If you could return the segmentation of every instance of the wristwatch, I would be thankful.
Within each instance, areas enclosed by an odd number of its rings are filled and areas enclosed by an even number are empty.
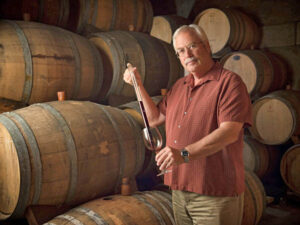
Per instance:
[[[189,153],[186,149],[182,149],[181,151],[181,155],[184,160],[185,163],[188,163],[189,161]]]

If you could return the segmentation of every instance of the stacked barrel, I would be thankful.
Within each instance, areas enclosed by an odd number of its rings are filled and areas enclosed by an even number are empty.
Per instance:
[[[170,193],[159,191],[147,191],[143,192],[137,192],[130,196],[115,195],[102,198],[86,203],[75,208],[64,214],[58,216],[44,225],[61,224],[71,224],[75,221],[79,224],[107,224],[111,225],[116,224],[128,224],[145,225],[143,224],[159,225],[163,224],[168,225],[175,225],[175,221],[173,215],[171,197]]]
[[[112,96],[121,96],[126,97],[131,100],[135,99],[134,89],[123,81],[123,73],[126,68],[126,63],[130,62],[138,68],[144,85],[149,94],[152,96],[160,94],[160,90],[166,88],[170,88],[173,83],[182,75],[183,71],[170,45],[153,37],[146,34],[136,32],[116,31],[110,31],[112,32],[100,33],[95,33],[90,37],[90,41],[94,43],[102,55],[105,66],[104,71],[103,87],[100,92],[100,99],[107,100],[112,98]]]
[[[246,189],[245,191],[244,210],[242,222],[243,225],[253,225],[257,224],[260,220],[262,216],[266,206],[266,194],[262,183],[259,179],[257,174],[255,170],[247,167],[245,170],[245,183]],[[141,180],[145,178],[155,184],[159,184],[160,181],[154,175],[158,172],[154,162],[150,162],[154,160],[154,155],[153,153],[149,155],[146,155],[147,160],[145,160],[144,167],[141,174],[137,177],[137,181]],[[143,121],[142,116],[140,110],[138,106],[138,102],[134,102],[128,103],[118,107],[128,112],[136,121],[138,123],[143,127]],[[161,98],[161,96],[156,96],[151,98],[156,104]],[[164,136],[164,127],[159,127],[159,129]],[[269,163],[261,162],[261,164],[265,164],[269,165]],[[263,169],[261,169],[263,173],[268,172]],[[256,159],[258,157],[252,156]],[[249,150],[249,154],[251,154]]]
[[[148,0],[107,0],[99,1],[77,0],[51,1],[5,0],[0,3],[0,13],[6,20],[0,21],[0,113],[0,184],[0,220],[17,217],[23,217],[26,210],[33,205],[62,206],[76,207],[74,209],[53,219],[49,224],[58,224],[73,221],[86,224],[92,221],[98,224],[112,224],[117,221],[127,224],[174,224],[170,193],[161,191],[137,192],[130,196],[111,195],[120,192],[123,178],[143,180],[151,177],[154,185],[161,183],[161,178],[156,177],[157,169],[155,165],[153,152],[148,151],[143,144],[142,133],[143,124],[133,88],[122,80],[127,61],[138,67],[145,87],[156,103],[161,100],[160,90],[170,88],[184,73],[171,45],[173,32],[181,25],[190,23],[185,19],[175,16],[158,16],[153,18],[152,6]],[[259,40],[257,25],[245,14],[236,10],[224,10],[213,9],[201,12],[195,21],[204,28],[207,33],[215,57],[225,56],[220,62],[241,76],[245,68],[251,68],[251,75],[248,92],[256,98],[285,86],[286,70],[281,60],[271,54],[249,49],[256,47]],[[273,169],[269,166],[276,155],[268,153],[269,148],[261,144],[283,143],[293,135],[299,134],[299,105],[296,97],[292,94],[277,93],[263,99],[257,105],[257,121],[268,121],[267,125],[256,126],[256,121],[251,132],[256,141],[245,140],[248,144],[248,155],[254,154],[253,159],[245,155],[245,161],[249,160],[253,172],[246,170],[246,187],[243,225],[257,224],[265,207],[265,192],[260,181],[256,176],[262,177]],[[271,106],[286,116],[279,128],[281,135],[269,137],[266,127],[273,121],[264,118]],[[294,173],[287,172],[296,165],[293,161],[295,153],[299,148],[295,146],[282,164],[282,171],[291,188],[299,186]],[[58,91],[65,91],[67,101],[56,101]],[[222,29],[223,36],[210,29],[213,24]],[[158,127],[165,140],[164,126]],[[242,52],[232,52],[224,56],[229,50],[246,50]],[[213,37],[223,37],[223,41],[214,41]],[[235,62],[242,62],[242,68],[237,67]],[[145,190],[151,188],[153,184],[144,186]],[[219,17],[225,19],[221,23],[217,22]],[[287,129],[284,124],[286,120],[290,124]],[[143,213],[132,213],[141,209]],[[261,157],[257,163],[257,153]],[[248,79],[246,74],[244,80]]]
[[[172,38],[173,34],[177,28],[183,25],[191,24],[189,20],[183,17],[176,15],[162,15],[158,16],[153,17],[153,23],[152,28],[149,34],[168,43],[172,43]]]
[[[1,62],[0,97],[17,101],[27,104],[55,100],[57,91],[63,90],[67,92],[68,99],[93,100],[97,100],[103,81],[103,64],[101,56],[94,45],[85,38],[74,33],[55,27],[39,23],[21,21],[1,20],[0,25],[1,33],[0,37],[2,50],[1,53]]]
[[[208,8],[198,14],[194,20],[194,24],[201,26],[206,33],[210,45],[213,58],[221,63],[226,68],[240,75],[242,79],[245,83],[248,91],[251,96],[256,96],[260,92],[265,93],[272,89],[276,90],[285,84],[284,73],[281,84],[277,80],[280,75],[273,70],[273,66],[277,61],[273,63],[266,54],[254,49],[258,46],[260,39],[260,30],[258,26],[250,16],[239,10],[231,8],[222,9],[216,8]],[[271,172],[276,165],[273,165],[271,161],[278,155],[276,150],[267,147],[261,144],[251,137],[245,136],[243,156],[245,165],[246,183],[245,201],[243,221],[242,225],[256,225],[260,220],[266,205],[266,199],[264,187],[260,178]],[[278,59],[274,57],[274,61]],[[257,64],[253,63],[254,60]]]
[[[183,71],[171,45],[150,35],[153,18],[152,6],[148,0],[110,0],[92,1],[88,0],[40,1],[4,1],[0,2],[1,17],[5,20],[0,20],[0,181],[1,185],[0,194],[0,220],[24,217],[34,207],[44,206],[56,208],[70,208],[97,198],[114,194],[119,194],[128,183],[135,183],[136,176],[143,180],[148,173],[155,178],[157,173],[152,152],[145,148],[142,137],[142,126],[132,115],[125,110],[114,107],[135,100],[134,88],[123,81],[123,75],[128,61],[139,68],[145,88],[153,96],[159,95],[162,89],[169,89],[177,79],[183,75]],[[146,209],[153,198],[157,198],[156,208],[166,210],[160,219],[167,224],[174,224],[169,194],[152,193],[133,196],[132,203],[137,203],[131,210],[141,209],[140,203],[147,201],[142,209]],[[56,101],[58,92],[65,92],[65,101]],[[122,197],[113,197],[117,205],[126,205]],[[149,216],[154,209],[150,209],[140,216]],[[161,178],[157,178],[151,186],[162,182]],[[152,224],[156,219],[152,216],[148,224]],[[163,127],[159,130],[164,133]]]
[[[269,93],[273,91],[278,90],[285,88],[287,81],[287,68],[284,62],[279,57],[272,53],[255,49],[257,50],[248,50],[232,52],[227,54],[221,59],[221,63],[223,64],[225,68],[230,70],[238,74],[242,79],[246,85],[248,92],[253,100]]]
[[[161,224],[170,225],[175,225],[173,214],[171,197],[170,193],[156,190],[151,191],[137,192],[130,196],[125,196],[115,195],[97,199],[79,206],[63,214],[58,216],[46,223],[48,225],[57,224],[74,224],[74,220],[79,224],[94,224],[95,222],[98,224],[107,224],[111,225],[116,224],[128,224],[138,224],[142,225],[146,224],[157,225]],[[246,177],[245,181],[246,185],[244,209],[242,224],[245,225],[257,224],[262,214],[265,207],[265,196],[263,188],[260,182],[256,180],[255,174],[250,171],[246,171]]]
[[[153,95],[159,94],[161,88],[168,88],[183,74],[178,60],[172,52],[171,46],[153,37],[139,32],[113,31],[105,33],[95,33],[89,40],[74,33],[59,28],[38,23],[6,20],[0,22],[2,50],[1,55],[1,62],[0,97],[17,101],[27,104],[56,100],[56,92],[62,90],[66,91],[68,99],[81,100],[90,100],[98,102],[104,101],[113,94],[134,98],[134,93],[131,86],[123,83],[122,76],[128,61],[137,66],[141,71],[146,89]],[[130,51],[133,47],[137,51]],[[158,57],[162,60],[154,60]],[[113,40],[114,44],[110,46]]]
[[[225,9],[209,8],[199,13],[195,19],[194,23],[200,26],[204,29],[206,33],[211,47],[212,53],[214,57],[219,58],[223,56],[232,50],[240,50],[254,48],[258,46],[260,38],[259,30],[258,27],[251,17],[244,13],[238,10],[230,8],[231,9]]]
[[[265,145],[277,146],[281,151],[280,173],[282,178],[289,190],[294,195],[299,196],[299,169],[297,161],[299,161],[299,144],[300,110],[299,106],[300,102],[300,92],[293,90],[281,90],[272,92],[254,101],[252,109],[253,113],[253,125],[250,129],[250,132],[253,138]]]
[[[89,25],[104,31],[113,30],[128,30],[146,32],[150,31],[152,24],[153,13],[151,3],[147,0],[105,0],[101,1],[93,0],[47,0],[43,1],[31,0],[3,0],[0,6],[0,14],[2,18],[17,20],[25,19],[29,19],[33,21],[61,27],[81,34]]]
[[[300,180],[298,163],[299,153],[299,148],[300,92],[289,88],[288,66],[284,59],[273,53],[264,49],[258,49],[260,38],[260,27],[255,23],[255,19],[236,9],[227,8],[225,9],[209,8],[199,13],[194,21],[204,29],[208,37],[212,52],[213,57],[221,63],[225,68],[234,72],[240,76],[245,84],[252,101],[252,115],[253,125],[245,132],[244,145],[244,159],[245,167],[255,173],[260,179],[271,195],[278,190],[272,189],[271,185],[278,185],[281,190],[281,196],[284,194],[286,187],[296,195],[299,195]],[[256,221],[250,224],[257,224]]]
[[[123,177],[133,177],[140,172],[143,164],[145,149],[141,138],[139,125],[124,111],[111,107],[83,101],[56,101],[58,102],[39,103],[17,110],[0,115],[0,143],[1,165],[0,176],[3,184],[0,191],[1,207],[0,219],[4,219],[10,216],[20,217],[24,215],[26,208],[31,205],[75,205],[91,199],[118,191]]]
[[[266,189],[267,193],[276,197],[284,195],[286,187],[296,195],[299,195],[299,167],[297,166],[299,151],[299,130],[300,110],[299,106],[300,102],[300,92],[295,90],[290,90],[290,84],[288,66],[284,59],[273,53],[267,50],[258,48],[261,36],[260,27],[255,23],[256,19],[239,10],[230,8],[223,9],[219,8],[208,8],[198,14],[193,23],[200,25],[206,33],[211,47],[213,57],[223,65],[225,69],[231,70],[240,76],[245,84],[252,101],[252,117],[253,123],[249,130],[245,130],[244,147],[244,163],[246,168],[254,172],[259,179],[256,180],[263,183]],[[249,224],[257,224],[258,221],[253,221]],[[277,190],[272,185],[279,187]]]

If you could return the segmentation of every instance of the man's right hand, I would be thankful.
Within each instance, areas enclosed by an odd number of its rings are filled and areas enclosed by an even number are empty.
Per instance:
[[[124,73],[123,76],[123,80],[127,83],[131,85],[133,85],[133,81],[132,81],[130,72],[132,72],[134,75],[136,79],[138,87],[139,86],[143,85],[142,84],[141,77],[136,67],[134,67],[129,63],[127,63],[127,68]]]

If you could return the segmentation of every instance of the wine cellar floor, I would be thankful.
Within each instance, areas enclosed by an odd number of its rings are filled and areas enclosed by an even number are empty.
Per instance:
[[[299,225],[300,223],[300,201],[294,201],[281,199],[279,203],[280,204],[272,204],[267,207],[258,225]]]

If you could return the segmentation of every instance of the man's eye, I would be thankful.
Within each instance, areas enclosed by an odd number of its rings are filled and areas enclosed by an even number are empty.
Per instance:
[[[194,49],[198,46],[194,43],[190,45],[190,49]]]
[[[184,49],[179,49],[177,50],[178,54],[182,54],[184,51]]]

